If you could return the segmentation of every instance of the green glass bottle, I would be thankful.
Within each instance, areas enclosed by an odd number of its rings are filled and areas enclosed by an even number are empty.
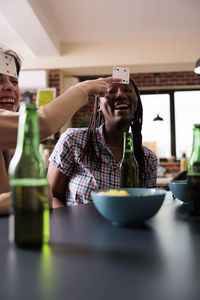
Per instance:
[[[194,124],[193,145],[192,153],[190,158],[189,159],[188,163],[187,176],[188,185],[189,197],[189,212],[194,215],[200,215],[200,124]]]
[[[20,105],[20,112],[18,132],[17,145],[16,150],[9,167],[10,185],[11,189],[12,199],[9,234],[11,239],[19,246],[26,247],[39,247],[48,242],[49,238],[49,220],[48,197],[48,183],[44,164],[39,152],[39,144],[38,121],[36,105],[30,100]]]
[[[125,132],[124,135],[124,143],[123,156],[122,161],[120,167],[120,187],[123,188],[130,188],[139,187],[139,169],[137,161],[134,155],[134,153],[133,138],[132,133],[129,129],[129,132]]]

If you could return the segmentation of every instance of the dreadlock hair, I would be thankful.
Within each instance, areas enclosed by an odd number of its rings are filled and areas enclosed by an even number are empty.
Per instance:
[[[131,79],[130,81],[133,86],[138,99],[137,108],[131,121],[131,127],[133,135],[134,153],[139,166],[139,175],[140,183],[143,179],[144,181],[145,169],[145,157],[143,148],[142,143],[142,134],[143,114],[143,109],[141,100],[139,92],[136,85],[135,84]]]
[[[20,58],[16,52],[10,49],[6,49],[6,50],[2,47],[0,47],[0,53],[1,51],[4,55],[5,54],[9,55],[13,57],[15,61],[17,73],[18,76],[21,68],[21,60]]]
[[[98,110],[98,99],[96,97],[93,110],[88,128],[87,139],[86,143],[84,147],[79,156],[79,161],[83,161],[86,157],[88,165],[89,163],[92,168],[99,168],[101,163],[101,150],[97,141],[96,128],[103,124],[105,121],[104,117],[101,111]],[[145,160],[144,151],[142,145],[142,134],[141,134],[143,118],[143,110],[140,95],[138,90],[134,82],[131,79],[130,82],[133,86],[138,99],[137,108],[131,121],[131,127],[133,135],[134,151],[135,156],[139,166],[140,183],[144,179],[145,165]],[[94,144],[96,144],[98,148],[98,154],[95,150]]]

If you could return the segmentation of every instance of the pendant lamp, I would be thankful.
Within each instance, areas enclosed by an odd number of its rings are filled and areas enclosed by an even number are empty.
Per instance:
[[[196,74],[200,74],[200,59],[198,59],[195,66],[194,71]]]
[[[159,116],[159,114],[157,114],[157,116],[152,120],[155,121],[163,121],[163,118]]]

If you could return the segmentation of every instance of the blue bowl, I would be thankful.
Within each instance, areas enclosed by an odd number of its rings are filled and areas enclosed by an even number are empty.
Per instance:
[[[142,224],[156,214],[160,208],[164,200],[166,192],[165,190],[149,188],[125,188],[121,189],[115,189],[119,191],[124,190],[128,192],[129,196],[115,196],[100,194],[100,192],[106,192],[110,189],[99,190],[95,190],[91,192],[92,199],[96,208],[103,217],[112,222],[112,224],[125,225],[131,224],[136,225]]]
[[[188,203],[188,199],[189,197],[188,192],[188,188],[187,181],[185,180],[173,180],[168,183],[168,185],[170,190],[176,198],[185,203]]]

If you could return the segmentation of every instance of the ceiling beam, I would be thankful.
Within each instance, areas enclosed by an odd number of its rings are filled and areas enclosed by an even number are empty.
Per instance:
[[[0,1],[0,9],[1,13],[7,20],[16,33],[31,50],[37,56],[60,55],[60,46],[55,34],[49,23],[41,6],[40,5],[40,1],[22,0],[12,1],[14,0],[8,0],[4,1]],[[6,28],[5,33],[6,35]]]

